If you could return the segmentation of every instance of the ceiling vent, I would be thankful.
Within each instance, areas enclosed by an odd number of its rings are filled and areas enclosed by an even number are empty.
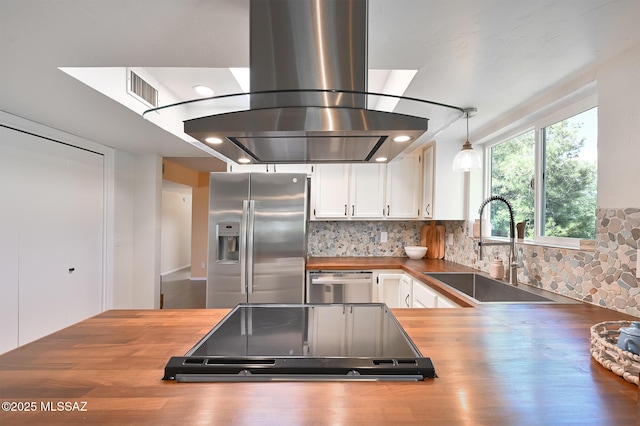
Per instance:
[[[130,69],[127,69],[127,92],[134,97],[152,107],[158,107],[158,90]]]

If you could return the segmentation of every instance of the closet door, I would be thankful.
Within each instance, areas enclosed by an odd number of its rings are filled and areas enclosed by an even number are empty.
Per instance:
[[[73,149],[57,143],[36,138],[22,133],[14,132],[13,141],[20,140],[21,148],[16,154],[16,162],[20,167],[17,178],[20,183],[20,220],[19,224],[20,236],[18,255],[19,261],[19,345],[24,344],[63,328],[68,325],[66,316],[67,304],[67,285],[68,273],[66,263],[67,252],[66,243],[68,224],[70,220],[67,216],[68,208],[67,161],[64,155],[66,149]]]
[[[103,271],[104,175],[104,157],[100,154],[78,149],[72,149],[66,153],[68,161],[68,169],[67,186],[69,190],[67,194],[67,227],[66,237],[67,257],[66,264],[73,272],[68,272],[67,293],[67,323],[72,324],[102,312],[103,290]]]
[[[8,137],[10,130],[0,127],[0,204],[1,208],[0,219],[0,347],[0,354],[18,347],[18,283],[19,272],[18,261],[19,231],[16,225],[19,220],[18,198],[20,194],[13,178],[20,168],[12,161],[15,156],[15,149],[3,143]]]
[[[2,232],[10,236],[9,243],[2,243],[0,251],[7,252],[14,266],[13,271],[5,265],[4,256],[0,264],[1,272],[9,271],[17,276],[17,295],[11,288],[2,287],[2,294],[6,293],[17,315],[17,344],[22,345],[101,312],[103,295],[104,169],[102,155],[17,131],[2,129],[2,162],[3,185],[0,193],[2,204],[9,207],[8,224],[2,224]]]

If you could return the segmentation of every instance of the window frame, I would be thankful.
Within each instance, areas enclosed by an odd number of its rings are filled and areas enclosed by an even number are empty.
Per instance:
[[[520,125],[509,130],[483,144],[484,170],[484,185],[483,190],[485,199],[491,195],[491,148],[506,142],[511,139],[530,131],[534,130],[534,183],[534,235],[533,240],[528,239],[524,242],[542,245],[571,248],[580,248],[583,239],[579,238],[542,236],[541,231],[543,212],[541,207],[544,203],[543,185],[539,185],[538,182],[543,182],[544,153],[543,134],[543,129],[559,122],[573,117],[598,106],[597,93],[592,93],[576,101],[557,107],[541,111],[536,117],[522,120]]]

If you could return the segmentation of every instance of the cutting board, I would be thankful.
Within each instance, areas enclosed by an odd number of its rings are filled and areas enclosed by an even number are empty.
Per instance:
[[[445,225],[436,225],[436,221],[431,221],[429,225],[423,225],[421,228],[421,245],[426,246],[428,249],[426,254],[426,258],[435,259],[444,259]]]
[[[438,225],[436,226],[437,242],[437,259],[444,259],[445,251],[445,226],[443,225]]]

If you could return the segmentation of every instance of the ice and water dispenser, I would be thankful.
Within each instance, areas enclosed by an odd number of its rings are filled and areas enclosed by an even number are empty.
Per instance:
[[[240,222],[221,222],[216,225],[217,241],[217,263],[239,263],[239,238]]]

